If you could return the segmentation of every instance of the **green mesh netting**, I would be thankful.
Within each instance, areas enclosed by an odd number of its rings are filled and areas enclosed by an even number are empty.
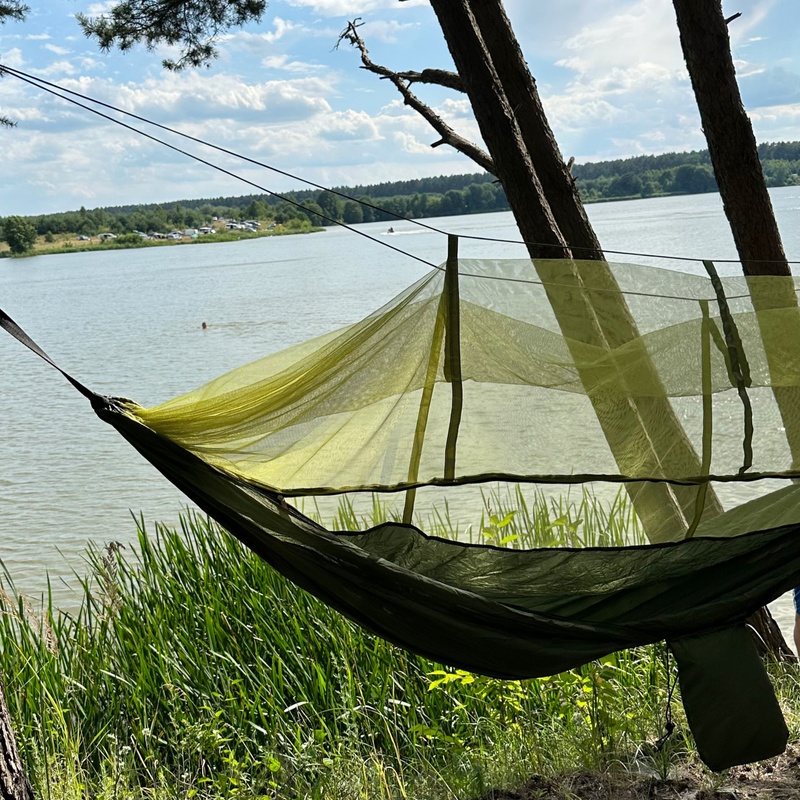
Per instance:
[[[448,279],[445,269],[432,272],[382,309],[353,326],[239,368],[186,395],[153,408],[132,411],[141,422],[221,469],[287,496],[501,480],[546,483],[602,481],[659,481],[632,487],[637,511],[653,541],[683,538],[693,524],[721,510],[710,491],[698,499],[696,486],[709,481],[750,481],[760,477],[795,475],[791,430],[800,431],[800,336],[800,309],[773,305],[796,293],[793,278],[726,278],[713,282],[707,277],[627,264],[571,262],[571,275],[563,261],[512,261],[461,261]]]

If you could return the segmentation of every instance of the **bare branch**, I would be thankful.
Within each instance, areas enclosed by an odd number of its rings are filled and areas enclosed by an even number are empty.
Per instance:
[[[370,58],[365,43],[356,30],[361,25],[360,20],[356,19],[348,23],[347,27],[340,35],[337,46],[344,40],[357,48],[360,54],[363,68],[391,82],[402,95],[404,103],[421,115],[441,137],[431,147],[437,147],[446,143],[468,157],[490,174],[494,174],[494,164],[489,154],[472,142],[459,135],[437,114],[410,91],[407,80],[401,75],[373,62]],[[426,70],[422,73],[413,73],[419,75],[434,72],[445,72],[437,70]]]
[[[444,70],[427,68],[421,72],[413,71],[407,71],[395,73],[398,77],[412,83],[422,83],[439,85],[463,93],[465,90],[460,75],[454,72]]]

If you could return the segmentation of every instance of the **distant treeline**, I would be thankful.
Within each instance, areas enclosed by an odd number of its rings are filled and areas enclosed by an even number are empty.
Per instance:
[[[334,191],[306,190],[283,194],[286,199],[266,194],[188,200],[159,204],[110,207],[28,217],[40,235],[73,233],[92,236],[107,231],[120,234],[136,231],[154,232],[203,227],[215,219],[236,219],[271,220],[287,226],[308,219],[313,225],[330,225],[333,220],[350,224],[378,221],[393,222],[397,217],[418,218],[508,210],[505,192],[490,174],[482,173],[416,179],[350,187],[336,187]],[[572,173],[585,202],[679,194],[705,193],[717,190],[707,150],[684,153],[669,153],[574,165]],[[800,142],[780,142],[758,145],[768,187],[800,184]]]
[[[673,194],[692,194],[718,191],[707,150],[689,152],[639,156],[631,158],[575,165],[572,171],[584,202]],[[773,187],[800,183],[800,142],[761,143],[758,148],[767,185]]]

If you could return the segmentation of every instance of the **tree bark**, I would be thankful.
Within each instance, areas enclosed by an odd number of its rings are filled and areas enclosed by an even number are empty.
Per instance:
[[[742,102],[731,52],[727,23],[722,10],[721,0],[673,0],[683,53],[696,99],[716,179],[744,273],[748,279],[753,306],[757,312],[797,307],[797,298],[765,180],[751,123]],[[776,331],[774,326],[798,321],[782,315],[775,321],[760,313],[759,322],[770,372],[785,371],[785,361],[800,363],[800,325],[792,336],[789,330]],[[800,392],[795,386],[774,386],[773,393],[781,415],[795,469],[800,463]],[[795,660],[769,610],[765,608],[747,620],[755,632],[759,650],[779,660]],[[787,281],[760,282],[758,276],[785,276]],[[780,340],[780,353],[773,345]]]
[[[509,103],[514,110],[524,144],[540,179],[543,190],[558,225],[575,259],[604,260],[600,243],[590,223],[574,180],[565,163],[545,113],[541,99],[509,20],[500,0],[481,0],[471,4],[472,11]]]
[[[532,258],[569,258],[571,254],[556,220],[524,141],[514,109],[510,103],[471,11],[469,0],[434,0],[431,4],[441,26],[451,54],[470,100],[477,123],[495,166],[495,174],[500,180]]]
[[[575,182],[562,156],[544,110],[539,94],[501,0],[482,0],[471,4],[472,11],[509,102],[515,112],[524,141],[558,225],[575,258],[604,260],[599,241],[590,223]],[[633,399],[634,412],[665,474],[689,467],[694,475],[700,472],[700,462],[665,394],[661,397]],[[607,345],[614,348],[636,339],[640,333],[610,269],[599,266],[586,267],[578,263],[576,269],[584,287],[596,292],[594,303],[597,318]],[[654,492],[677,502],[685,519],[691,521],[695,513],[697,489],[693,487],[673,487],[666,492],[662,489]],[[704,516],[721,513],[723,508],[712,491],[706,497]],[[652,386],[660,386],[660,379],[648,358],[642,358],[641,366]],[[653,494],[653,488],[641,486],[635,492]]]
[[[714,172],[745,275],[790,275],[789,269],[763,174],[752,126],[742,103],[731,52],[728,31],[720,0],[673,0],[684,56],[697,102]]]
[[[591,267],[572,260],[571,246],[575,241],[580,258],[603,258],[601,250],[546,119],[540,98],[499,0],[431,0],[479,126],[523,238],[545,285],[559,283],[559,289],[548,289],[548,296],[567,342],[584,342],[598,347],[613,348],[637,338],[639,334],[610,269],[601,262]],[[590,391],[589,396],[610,447],[622,473],[643,466],[652,474],[700,474],[700,462],[666,397],[622,399]],[[696,487],[673,488],[661,483],[645,483],[627,486],[637,511],[651,539],[679,538],[695,514]],[[722,510],[713,492],[708,492],[705,515],[714,515]],[[640,363],[656,386],[660,382],[644,351]],[[548,245],[554,236],[565,245],[559,249]],[[624,384],[624,378],[609,375],[610,383]],[[544,205],[546,213],[534,215],[529,212]],[[560,223],[569,231],[572,241],[568,242]],[[556,263],[542,259],[571,259]]]
[[[1,678],[0,680],[0,800],[33,800],[34,795],[19,754],[5,697],[5,689]]]

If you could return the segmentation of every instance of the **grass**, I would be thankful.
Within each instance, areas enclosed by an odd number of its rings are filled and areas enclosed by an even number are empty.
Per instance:
[[[661,774],[693,757],[692,740],[678,732],[661,751],[651,746],[663,733],[668,687],[675,679],[662,645],[618,653],[568,673],[532,681],[500,681],[441,667],[371,636],[291,584],[206,518],[187,512],[178,531],[137,520],[137,544],[89,548],[80,608],[68,614],[47,604],[35,609],[15,591],[6,573],[0,629],[0,667],[23,755],[39,797],[158,798],[476,798],[495,785],[522,783],[531,774],[555,775],[564,770],[646,769]],[[562,542],[612,542],[639,529],[623,494],[607,509],[586,495],[574,503],[517,496],[485,495],[487,509],[475,536],[512,546]],[[360,519],[350,504],[341,504],[335,523],[342,527],[382,520],[387,509],[378,502]],[[784,698],[798,697],[796,675],[789,669],[775,675]],[[679,702],[672,704],[679,730],[685,730]],[[432,531],[446,536],[452,532],[443,524]]]

